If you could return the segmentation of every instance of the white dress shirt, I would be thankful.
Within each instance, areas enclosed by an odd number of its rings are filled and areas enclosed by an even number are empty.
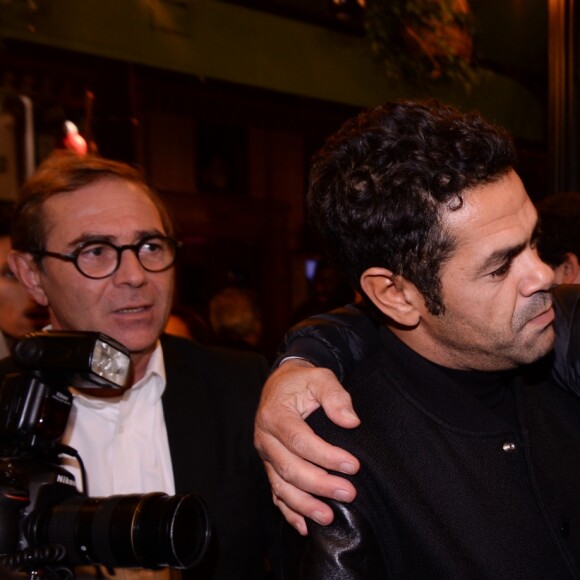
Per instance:
[[[173,495],[175,491],[171,460],[161,399],[166,383],[166,378],[162,350],[159,342],[147,366],[144,377],[119,397],[111,398],[99,398],[75,392],[70,417],[62,442],[77,450],[85,465],[88,485],[87,494],[92,497],[159,491]],[[76,476],[77,486],[81,486],[80,470],[76,461],[64,457],[63,465]]]
[[[113,398],[97,398],[73,390],[73,404],[68,424],[62,442],[76,449],[84,463],[87,475],[87,496],[98,497],[120,494],[145,493],[156,491],[174,495],[175,489],[170,453],[161,399],[166,383],[166,377],[162,350],[159,342],[147,366],[144,376],[121,396]],[[105,570],[101,570],[102,577],[117,580],[158,580],[178,577],[178,572],[165,569],[155,571],[135,569],[115,569],[115,575],[110,577]],[[75,476],[79,490],[81,485],[80,469],[76,461],[67,457],[63,457],[62,465]],[[77,579],[95,578],[94,568],[76,570]]]

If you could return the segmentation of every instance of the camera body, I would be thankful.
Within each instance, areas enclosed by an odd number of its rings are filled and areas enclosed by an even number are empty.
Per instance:
[[[131,364],[126,347],[101,333],[51,331],[28,334],[14,346],[13,356],[15,371],[6,375],[0,387],[0,563],[10,570],[27,572],[36,578],[48,570],[53,577],[71,578],[71,568],[78,565],[103,565],[109,568],[121,567],[156,568],[167,566],[182,569],[191,568],[204,557],[210,538],[210,524],[204,500],[195,493],[171,496],[155,493],[91,498],[78,489],[74,476],[60,465],[60,456],[67,453],[79,462],[83,479],[81,489],[87,490],[82,460],[75,450],[59,443],[67,424],[72,404],[71,386],[86,389],[115,389],[122,393],[131,382]]]
[[[32,456],[6,457],[0,459],[0,552],[4,565],[10,568],[19,569],[23,566],[44,566],[62,561],[66,555],[63,544],[38,543],[34,533],[38,516],[69,498],[83,496],[77,490],[74,478],[67,470],[44,458]]]

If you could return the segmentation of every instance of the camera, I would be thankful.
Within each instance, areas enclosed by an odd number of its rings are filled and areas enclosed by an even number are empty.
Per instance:
[[[73,578],[75,566],[101,565],[107,568],[191,568],[203,559],[210,541],[210,522],[204,500],[195,493],[170,496],[163,493],[153,493],[92,498],[86,495],[86,477],[82,459],[75,450],[58,442],[65,430],[72,405],[71,387],[79,389],[112,389],[122,394],[131,380],[131,359],[126,348],[108,336],[96,332],[44,331],[27,335],[15,344],[12,355],[13,371],[6,374],[0,388],[0,564],[8,570],[30,574],[30,578]],[[60,464],[62,455],[72,456],[79,464],[82,483],[80,492],[74,476]]]

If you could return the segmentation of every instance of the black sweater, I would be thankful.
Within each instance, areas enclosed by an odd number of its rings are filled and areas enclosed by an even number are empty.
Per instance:
[[[291,353],[304,355],[304,342],[319,355],[333,361],[337,371],[355,368],[345,383],[363,423],[357,430],[340,430],[318,412],[309,420],[314,429],[326,439],[353,452],[361,461],[361,472],[352,479],[359,493],[353,505],[335,504],[335,522],[329,527],[311,525],[309,546],[303,569],[303,578],[353,579],[420,578],[577,578],[580,564],[580,510],[576,492],[580,487],[580,399],[555,386],[543,361],[516,373],[465,373],[444,369],[417,356],[385,329],[380,334],[369,320],[353,323],[360,315],[349,312],[338,326],[327,318],[315,327],[302,327],[293,341]],[[567,386],[575,390],[574,350],[569,347],[575,341],[577,292],[560,289],[558,299],[557,378],[567,377]],[[343,340],[356,347],[342,356]],[[368,357],[363,363],[355,362],[359,355]]]

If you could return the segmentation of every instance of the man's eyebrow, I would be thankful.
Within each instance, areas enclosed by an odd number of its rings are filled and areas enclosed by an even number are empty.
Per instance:
[[[478,275],[482,275],[512,259],[523,251],[527,247],[529,242],[525,242],[506,248],[501,248],[492,252],[478,269]],[[531,235],[530,240],[535,243],[540,233],[540,225],[537,220]]]
[[[83,244],[94,242],[105,242],[114,243],[115,237],[110,235],[100,234],[82,234],[76,238],[67,244],[67,245],[71,250]]]
[[[104,234],[82,234],[67,244],[68,247],[72,249],[84,244],[94,242],[106,242],[117,245],[117,240],[116,236]],[[157,236],[165,236],[166,234],[157,229],[151,230],[144,230],[136,232],[134,243],[136,243],[148,237]]]
[[[520,244],[507,248],[503,248],[496,250],[489,255],[478,269],[478,274],[482,275],[512,259],[524,250],[527,244]]]

